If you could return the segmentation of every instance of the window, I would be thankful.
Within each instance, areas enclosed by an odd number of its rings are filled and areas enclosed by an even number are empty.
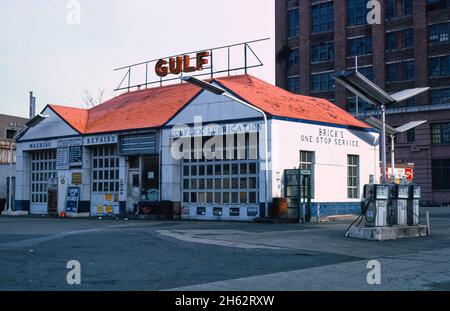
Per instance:
[[[404,62],[400,62],[392,63],[387,65],[387,81],[390,82],[412,80],[414,79],[414,61],[406,61]]]
[[[427,4],[426,9],[429,11],[440,9],[445,9],[450,8],[450,0],[427,0]]]
[[[289,12],[288,13],[288,37],[290,38],[294,38],[298,37],[299,33],[299,13],[298,8],[287,11]]]
[[[412,15],[413,13],[413,1],[411,0],[404,0],[403,3],[403,12],[405,16]]]
[[[449,68],[450,59],[450,55],[445,55],[447,56],[443,56],[430,58],[430,67],[431,77],[439,77],[446,76],[450,75]]]
[[[428,28],[428,35],[429,43],[445,43],[449,42],[450,23],[446,22],[448,23],[444,23],[432,25],[431,24]]]
[[[334,9],[333,2],[327,2],[323,3],[312,5],[312,31],[313,33],[329,31],[333,30],[334,24]]]
[[[311,177],[311,198],[314,198],[314,152],[308,151],[300,151],[300,162],[299,167],[301,170],[305,170],[310,171]],[[308,189],[307,185],[302,185],[302,193],[308,193],[309,189]]]
[[[311,87],[311,91],[322,91],[331,90],[335,88],[335,82],[331,75],[331,73],[320,73],[318,74],[312,74],[311,77],[311,82],[312,80]]]
[[[414,33],[413,29],[408,29],[404,31],[405,35],[405,47],[408,48],[412,48],[414,44]]]
[[[38,204],[46,204],[47,200],[48,192],[47,187],[49,179],[57,177],[56,164],[56,150],[45,150],[43,151],[36,151],[31,154],[31,203]]]
[[[312,46],[312,61],[315,62],[326,61],[333,60],[334,58],[334,42],[327,42],[318,44]]]
[[[119,190],[119,158],[117,155],[117,150],[116,146],[112,145],[110,146],[101,146],[92,148],[92,192],[101,193],[105,192],[112,193],[117,193]]]
[[[386,0],[386,18],[390,19],[391,18],[395,17],[395,0]]]
[[[397,79],[397,64],[393,63],[395,64],[388,64],[387,67],[387,81],[391,82],[392,81],[396,81]]]
[[[371,104],[367,102],[360,97],[358,99],[358,113],[359,115],[367,113],[371,111],[373,111],[374,105]],[[347,110],[351,113],[356,113],[356,96],[352,96],[347,99]]]
[[[450,144],[450,122],[446,122],[448,123],[440,123],[432,124],[432,144]]]
[[[431,104],[433,105],[446,104],[450,104],[450,88],[444,88],[440,89],[433,89],[431,92]]]
[[[347,158],[347,184],[348,198],[352,198],[355,199],[359,198],[359,156],[357,155],[348,155]]]
[[[372,36],[367,36],[350,39],[348,39],[348,56],[357,56],[361,55],[370,54],[372,53]]]
[[[7,129],[6,132],[6,139],[13,139],[17,132],[17,130],[11,129]]]
[[[366,66],[364,67],[359,67],[357,71],[366,77],[370,80],[373,80],[373,66]]]
[[[413,46],[413,29],[405,29],[407,30],[403,30],[388,32],[386,35],[386,49],[389,51],[400,49],[408,48],[412,48]]]
[[[450,189],[450,159],[439,159],[437,160],[433,160],[432,163],[432,185],[433,189],[438,190],[446,190]]]
[[[367,22],[367,17],[368,11],[366,7],[367,5],[367,0],[348,0],[347,9],[347,25],[350,26],[366,24]]]
[[[407,136],[407,143],[411,143],[415,142],[415,128],[413,128],[411,129],[406,132]]]
[[[297,94],[300,93],[300,78],[297,76],[293,77],[288,77],[288,88],[289,92]]]
[[[414,78],[414,62],[412,61],[407,61],[406,64],[406,80],[413,80]]]
[[[292,66],[299,65],[299,49],[297,48],[293,49],[292,48],[289,52],[289,56],[288,60],[289,62],[289,66]]]
[[[141,200],[144,201],[155,202],[159,201],[160,197],[159,192],[159,156],[143,156],[142,159],[142,167],[141,196]]]

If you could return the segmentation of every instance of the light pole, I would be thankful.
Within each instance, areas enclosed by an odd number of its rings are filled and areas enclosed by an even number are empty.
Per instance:
[[[386,106],[395,104],[399,102],[413,97],[428,90],[429,87],[409,89],[398,92],[394,94],[389,94],[375,84],[363,75],[356,71],[344,71],[333,74],[333,78],[347,89],[359,96],[369,103],[380,106],[381,110],[381,136],[380,143],[382,167],[381,183],[386,185],[386,125],[385,120],[386,110]]]
[[[268,138],[268,124],[267,117],[266,113],[262,110],[230,94],[223,89],[208,82],[204,81],[192,76],[186,76],[181,78],[183,82],[184,81],[190,83],[199,87],[204,90],[208,91],[214,94],[224,96],[245,106],[260,113],[264,120],[264,136],[265,170],[265,217],[269,216],[268,215],[268,189],[269,173]]]

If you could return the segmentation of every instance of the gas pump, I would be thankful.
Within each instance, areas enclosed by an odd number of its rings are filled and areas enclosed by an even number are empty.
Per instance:
[[[389,195],[387,211],[387,222],[389,226],[398,225],[407,225],[407,205],[409,194],[409,186],[406,184],[390,184],[389,187]]]
[[[364,196],[365,200],[362,212],[363,215],[365,215],[365,226],[372,227],[381,227],[386,226],[387,222],[387,210],[388,190],[388,185],[368,184],[364,186]]]
[[[421,197],[421,187],[418,185],[409,185],[408,199],[407,208],[407,224],[411,226],[419,225],[420,221],[419,214],[419,201]]]

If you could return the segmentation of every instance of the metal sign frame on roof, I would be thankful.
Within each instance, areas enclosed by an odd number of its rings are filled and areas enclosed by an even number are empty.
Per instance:
[[[115,72],[126,71],[121,81],[115,91],[128,90],[146,88],[152,85],[157,84],[162,87],[165,82],[178,81],[183,77],[183,71],[178,75],[172,75],[172,77],[163,78],[159,77],[152,79],[152,69],[150,65],[154,63],[155,64],[162,59],[168,59],[186,55],[190,56],[202,52],[209,52],[208,61],[208,65],[196,74],[191,74],[191,76],[200,77],[207,77],[213,79],[215,75],[226,73],[230,76],[232,72],[241,71],[247,74],[249,69],[264,66],[263,63],[256,53],[252,45],[260,42],[270,40],[270,38],[264,38],[246,42],[200,50],[183,53],[133,64],[114,69]],[[231,53],[233,48],[235,49],[243,46],[243,65],[232,65]],[[226,59],[224,68],[216,68],[215,56],[222,50],[226,52],[227,59]],[[133,72],[138,70],[145,70],[145,73],[139,83],[132,82],[132,76]],[[253,59],[253,63],[250,58],[251,56]]]

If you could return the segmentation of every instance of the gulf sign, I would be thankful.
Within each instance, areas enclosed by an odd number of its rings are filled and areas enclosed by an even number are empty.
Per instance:
[[[394,170],[394,174],[396,178],[400,178],[404,177],[410,182],[412,182],[414,178],[414,169],[411,167],[406,167],[400,168],[402,167],[396,167]],[[387,167],[386,170],[386,178],[389,178],[392,172],[390,167]],[[382,170],[380,167],[380,172],[381,174]]]
[[[207,51],[206,51],[196,53],[195,62],[195,66],[192,60],[190,55],[185,55],[174,57],[169,58],[168,60],[164,59],[160,59],[155,66],[155,71],[156,75],[162,78],[167,76],[169,73],[174,75],[178,75],[182,73],[189,73],[197,71],[201,71],[204,69],[204,65],[206,65],[209,63],[208,58],[211,54]]]

